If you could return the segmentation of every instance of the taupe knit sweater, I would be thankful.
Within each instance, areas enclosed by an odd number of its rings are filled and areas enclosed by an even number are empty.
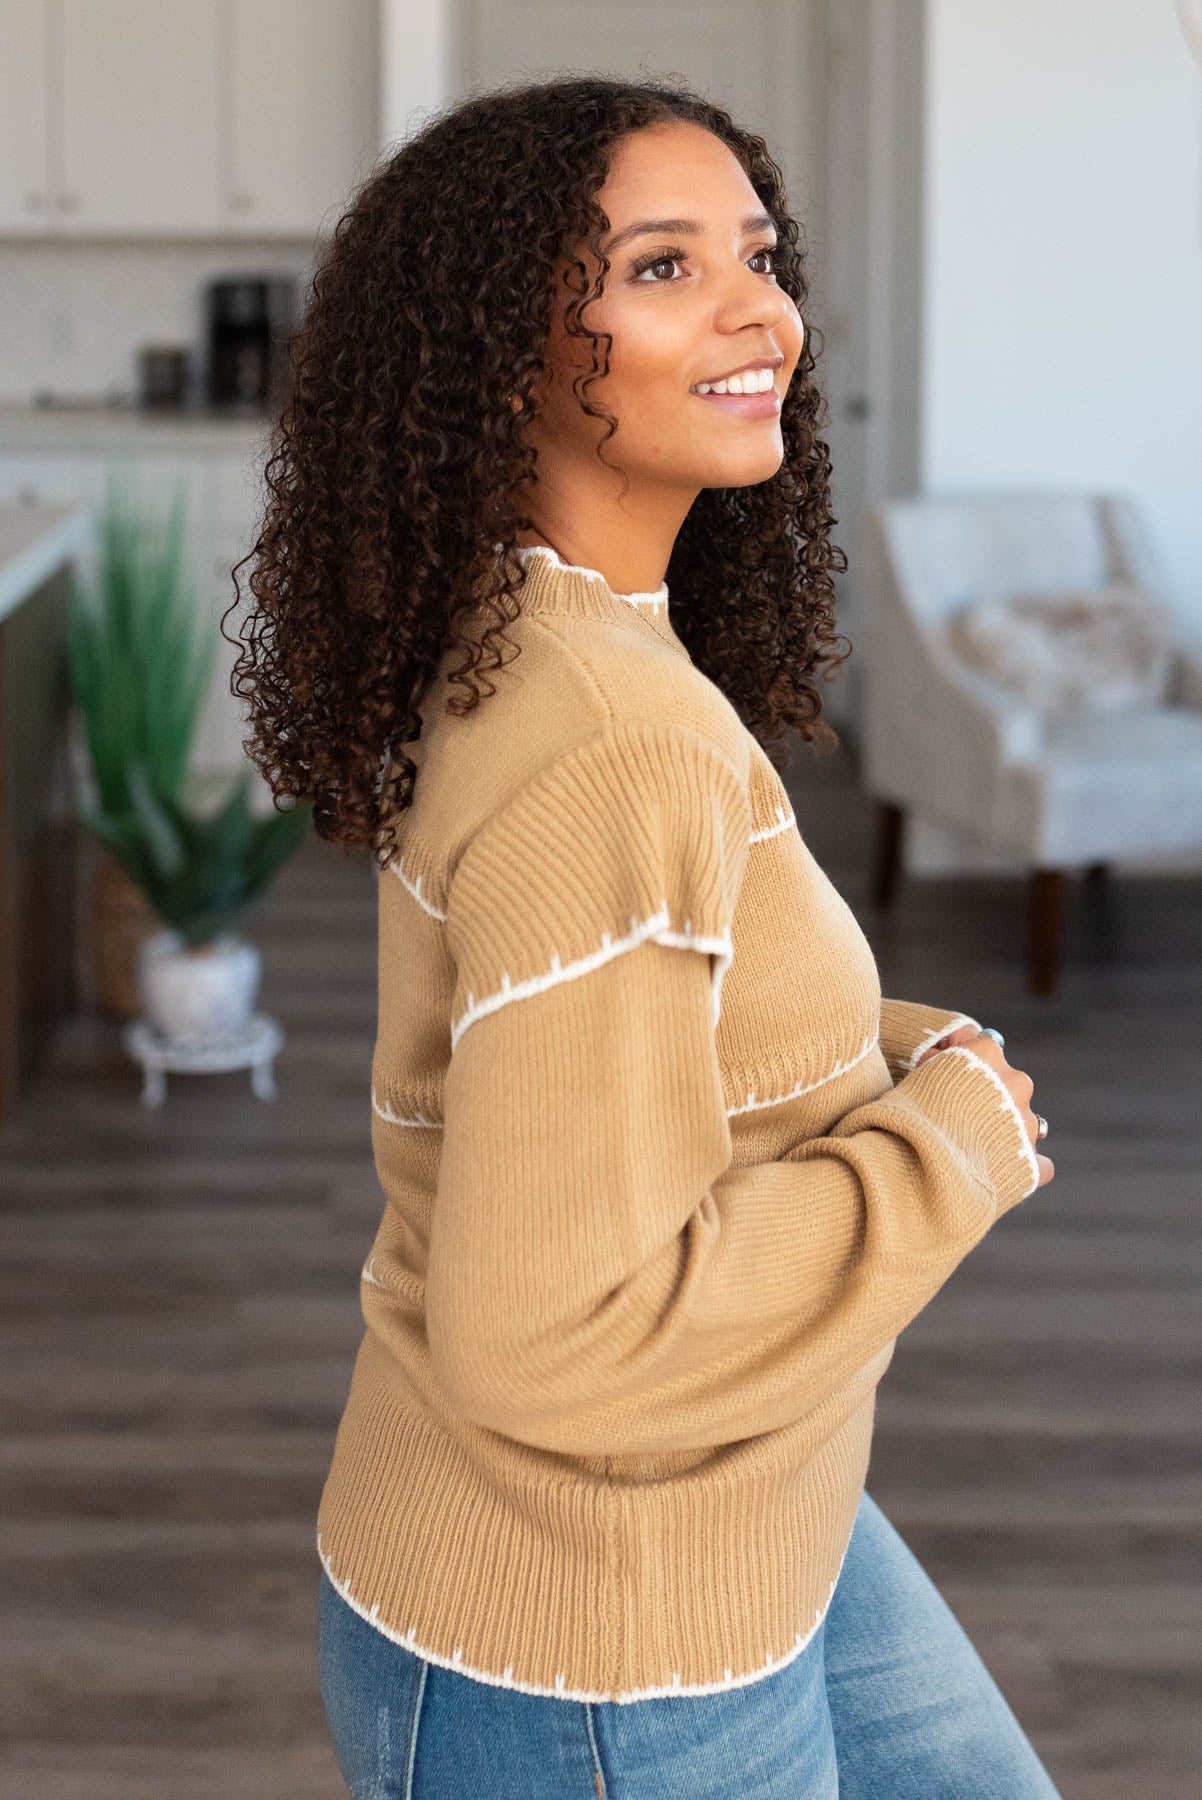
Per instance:
[[[529,550],[513,659],[472,713],[446,715],[446,666],[424,700],[416,785],[395,859],[379,878],[379,1017],[372,1072],[372,1141],[386,1204],[361,1277],[364,1332],[318,1513],[318,1553],[342,1594],[383,1633],[426,1659],[481,1681],[568,1699],[617,1701],[714,1692],[772,1675],[806,1646],[833,1594],[866,1474],[877,1388],[901,1332],[998,1218],[1038,1186],[1038,1166],[1017,1106],[990,1065],[963,1047],[915,1061],[965,1014],[882,998],[874,956],[854,916],[808,850],[777,772],[721,692],[695,666],[673,628],[666,594],[618,596],[598,574]]]

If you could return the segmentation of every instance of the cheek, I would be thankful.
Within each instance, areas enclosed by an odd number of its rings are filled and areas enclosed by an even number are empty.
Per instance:
[[[656,306],[656,296],[645,296],[643,305],[615,305],[608,313],[604,328],[613,334],[610,352],[611,391],[637,405],[640,400],[662,399],[686,391],[690,370],[696,365],[695,335],[681,306]]]
[[[799,359],[807,341],[808,333],[803,319],[795,303],[787,296],[787,307],[781,325],[779,335],[781,339],[783,353],[795,362]]]

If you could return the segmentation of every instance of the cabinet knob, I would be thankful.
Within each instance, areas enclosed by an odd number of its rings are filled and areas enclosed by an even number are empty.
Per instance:
[[[27,210],[36,212],[44,210],[46,206],[46,196],[43,191],[35,190],[29,190],[25,198],[25,205]]]
[[[230,194],[229,201],[231,211],[245,213],[253,208],[253,197],[243,189]]]
[[[61,190],[59,196],[59,205],[61,210],[66,211],[78,210],[80,202],[78,194],[68,190]]]

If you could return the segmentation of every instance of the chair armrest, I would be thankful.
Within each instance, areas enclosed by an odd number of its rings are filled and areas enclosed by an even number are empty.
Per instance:
[[[870,671],[864,734],[864,779],[867,792],[930,813],[952,827],[988,839],[993,834],[1013,768],[1040,762],[1044,749],[1043,715],[952,658],[932,639],[898,632],[886,665],[879,656]]]
[[[995,762],[1004,764],[1038,760],[1044,742],[1044,720],[1037,710],[950,656],[942,647],[930,642],[929,685],[932,700],[957,726],[957,735],[984,740]]]

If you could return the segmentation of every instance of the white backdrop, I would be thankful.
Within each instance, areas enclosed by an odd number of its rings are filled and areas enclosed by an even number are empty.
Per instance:
[[[922,475],[928,491],[964,486],[1080,483],[1128,490],[1144,503],[1176,599],[1202,627],[1202,72],[1191,55],[1171,0],[929,0]]]

